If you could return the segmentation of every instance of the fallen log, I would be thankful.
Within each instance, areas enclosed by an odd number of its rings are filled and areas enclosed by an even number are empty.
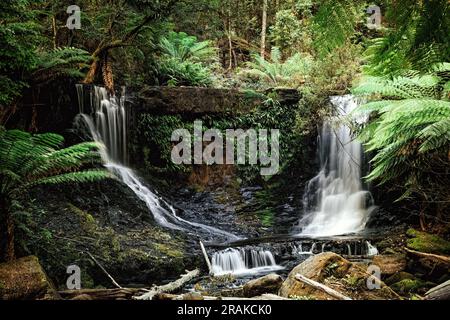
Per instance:
[[[200,273],[199,269],[194,269],[196,270],[188,271],[178,279],[172,282],[165,285],[159,286],[155,286],[148,291],[144,294],[132,297],[137,300],[152,300],[157,294],[164,293],[170,293],[175,291],[181,288],[185,284],[189,282],[193,279],[197,277]]]
[[[450,264],[450,257],[446,256],[421,252],[409,249],[405,247],[404,249],[409,253],[416,256],[424,258],[428,258],[441,263]]]
[[[339,292],[325,285],[310,279],[300,274],[295,274],[295,279],[310,286],[314,288],[322,291],[337,299],[342,300],[352,300],[350,297],[346,296]]]
[[[73,299],[79,296],[89,296],[93,300],[122,300],[126,299],[127,300],[132,298],[133,296],[144,292],[144,289],[132,288],[117,288],[113,289],[92,289],[70,290],[62,291],[58,292],[63,299]]]
[[[437,286],[430,289],[425,295],[425,300],[450,300],[450,280],[447,281]]]

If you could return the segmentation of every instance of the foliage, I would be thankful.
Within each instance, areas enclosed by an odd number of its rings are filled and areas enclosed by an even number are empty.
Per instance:
[[[416,72],[410,72],[406,75],[392,79],[388,79],[381,77],[366,77],[359,86],[354,89],[353,93],[369,98],[369,101],[358,108],[355,113],[372,114],[371,122],[360,132],[360,137],[365,143],[368,151],[374,151],[376,154],[372,160],[373,168],[368,176],[368,180],[376,180],[382,183],[395,183],[405,190],[403,197],[407,197],[414,193],[431,202],[448,200],[448,190],[442,190],[442,185],[448,185],[448,175],[447,170],[449,162],[448,154],[450,143],[450,103],[447,89],[450,76],[450,64],[444,63],[434,67],[435,71],[425,75],[421,75]]]
[[[190,36],[183,32],[170,32],[167,37],[162,37],[160,40],[159,46],[163,56],[168,58],[177,60],[181,62],[189,61],[206,62],[214,60],[216,53],[216,49],[212,47],[210,41],[203,41],[199,42],[195,36]]]
[[[182,32],[178,33],[174,32],[170,32],[168,36],[160,38],[159,47],[161,54],[158,64],[160,77],[163,83],[165,82],[170,85],[184,85],[205,86],[210,84],[212,80],[211,70],[204,65],[215,60],[216,50],[209,41],[198,42],[196,37],[188,35]]]
[[[97,151],[98,144],[90,142],[78,144],[64,149],[60,148],[63,142],[63,138],[59,135],[48,133],[33,135],[29,133],[18,130],[10,130],[0,129],[0,170],[1,182],[0,186],[1,196],[9,198],[16,196],[22,192],[27,188],[40,184],[56,184],[70,182],[85,182],[97,180],[109,176],[106,171],[99,169],[85,169],[86,167],[96,163],[100,163],[100,157]]]
[[[275,23],[270,29],[270,38],[273,43],[280,49],[280,51],[286,54],[290,54],[299,48],[300,42],[304,37],[302,33],[302,28],[301,21],[297,18],[292,10],[283,10],[276,13]]]
[[[179,86],[183,85],[192,86],[207,86],[212,83],[211,75],[211,71],[200,63],[196,63],[188,61],[181,62],[176,59],[165,59],[159,63],[158,70],[161,85],[166,84],[170,86]]]
[[[28,9],[29,1],[23,0],[13,0],[9,1],[2,1],[0,4],[0,106],[5,106],[13,102],[20,94],[22,89],[28,85],[23,77],[23,74],[31,71],[35,63],[35,46],[39,40],[39,27],[36,23],[34,18],[35,12]]]
[[[65,47],[61,48],[57,48],[53,50],[39,53],[36,58],[36,65],[32,74],[33,81],[41,83],[61,77],[76,78],[80,79],[84,77],[85,73],[80,70],[84,69],[88,67],[88,63],[91,59],[90,55],[86,50],[70,47]]]
[[[389,26],[382,36],[373,40],[365,55],[369,63],[365,73],[373,75],[387,75],[392,76],[399,75],[405,70],[413,69],[424,72],[429,71],[432,66],[441,61],[445,61],[450,55],[450,3],[446,0],[415,1],[411,0],[401,0],[396,5],[386,5],[386,18],[389,22]]]
[[[362,21],[366,3],[360,0],[355,1],[349,0],[324,0],[319,2],[319,10],[314,14],[313,19],[312,26],[314,42],[314,46],[319,56],[323,58],[334,50],[345,45],[355,36],[358,26]]]
[[[271,61],[266,60],[260,56],[256,55],[253,56],[253,61],[247,63],[247,69],[241,70],[241,76],[248,79],[255,78],[267,87],[297,87],[304,82],[309,73],[311,66],[311,58],[305,55],[296,54],[283,62],[281,58],[280,50],[276,47],[273,47],[271,53]]]

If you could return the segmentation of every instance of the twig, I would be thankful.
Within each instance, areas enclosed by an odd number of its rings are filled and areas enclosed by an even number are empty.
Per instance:
[[[203,243],[201,242],[203,241],[199,241],[202,252],[206,262],[208,268],[209,274],[212,274],[212,268],[210,260],[208,256],[205,248]]]
[[[89,251],[86,251],[86,252],[90,257],[101,269],[111,280],[113,284],[117,287],[121,289],[123,289],[123,287],[118,284],[115,280],[105,269],[97,260]]]

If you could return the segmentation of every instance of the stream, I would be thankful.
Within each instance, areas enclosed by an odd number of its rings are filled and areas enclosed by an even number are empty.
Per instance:
[[[192,235],[206,243],[212,266],[211,272],[217,276],[231,274],[235,277],[245,279],[272,272],[286,274],[299,263],[312,255],[326,251],[332,251],[351,259],[366,259],[378,253],[377,249],[366,239],[360,235],[364,228],[370,214],[375,207],[369,191],[363,186],[361,178],[362,172],[363,153],[361,144],[352,137],[350,129],[341,123],[336,124],[336,120],[348,116],[357,105],[357,101],[351,96],[332,97],[331,102],[336,110],[336,115],[325,122],[319,135],[319,145],[320,171],[306,186],[302,200],[303,206],[301,210],[286,202],[279,208],[280,215],[284,215],[288,225],[285,234],[277,235],[259,226],[244,228],[249,223],[240,223],[236,208],[243,204],[251,204],[260,187],[244,188],[239,190],[239,200],[233,206],[233,200],[229,199],[227,190],[218,190],[211,192],[193,193],[188,190],[178,190],[178,196],[172,202],[160,195],[127,165],[127,137],[125,101],[126,95],[124,90],[119,97],[110,95],[105,88],[95,87],[89,92],[90,96],[86,99],[84,85],[77,85],[80,112],[74,121],[76,130],[87,139],[92,139],[101,145],[100,151],[105,167],[140,199],[144,202],[156,223],[163,227]],[[228,204],[216,202],[215,197],[220,192],[228,198]],[[86,100],[91,102],[89,106],[84,105]]]

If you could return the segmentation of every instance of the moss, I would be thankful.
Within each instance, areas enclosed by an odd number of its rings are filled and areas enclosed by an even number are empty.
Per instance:
[[[96,220],[92,215],[85,211],[70,203],[67,204],[67,205],[70,211],[76,214],[80,219],[80,223],[83,229],[87,232],[91,232],[97,229],[97,222]]]
[[[412,238],[407,240],[407,247],[414,250],[422,252],[441,254],[450,254],[450,242],[436,235],[429,234],[425,232],[418,231],[413,229],[409,229],[406,235]]]
[[[183,256],[184,256],[182,252],[174,247],[168,246],[170,245],[160,243],[156,243],[155,245],[154,243],[155,248],[162,253],[168,256],[176,258],[183,258]]]
[[[412,274],[402,271],[400,272],[396,273],[385,280],[385,282],[387,285],[391,285],[398,282],[408,279],[412,280],[416,278]]]
[[[271,227],[273,224],[274,216],[274,212],[270,209],[265,209],[257,212],[258,217],[261,223],[264,227]]]
[[[352,289],[356,289],[364,285],[365,285],[365,278],[362,278],[357,275],[349,275],[348,277],[344,279],[345,283]]]
[[[434,284],[430,282],[425,282],[419,279],[404,279],[392,285],[391,288],[392,289],[399,294],[404,295],[412,293],[417,293],[419,289],[432,287]]]

